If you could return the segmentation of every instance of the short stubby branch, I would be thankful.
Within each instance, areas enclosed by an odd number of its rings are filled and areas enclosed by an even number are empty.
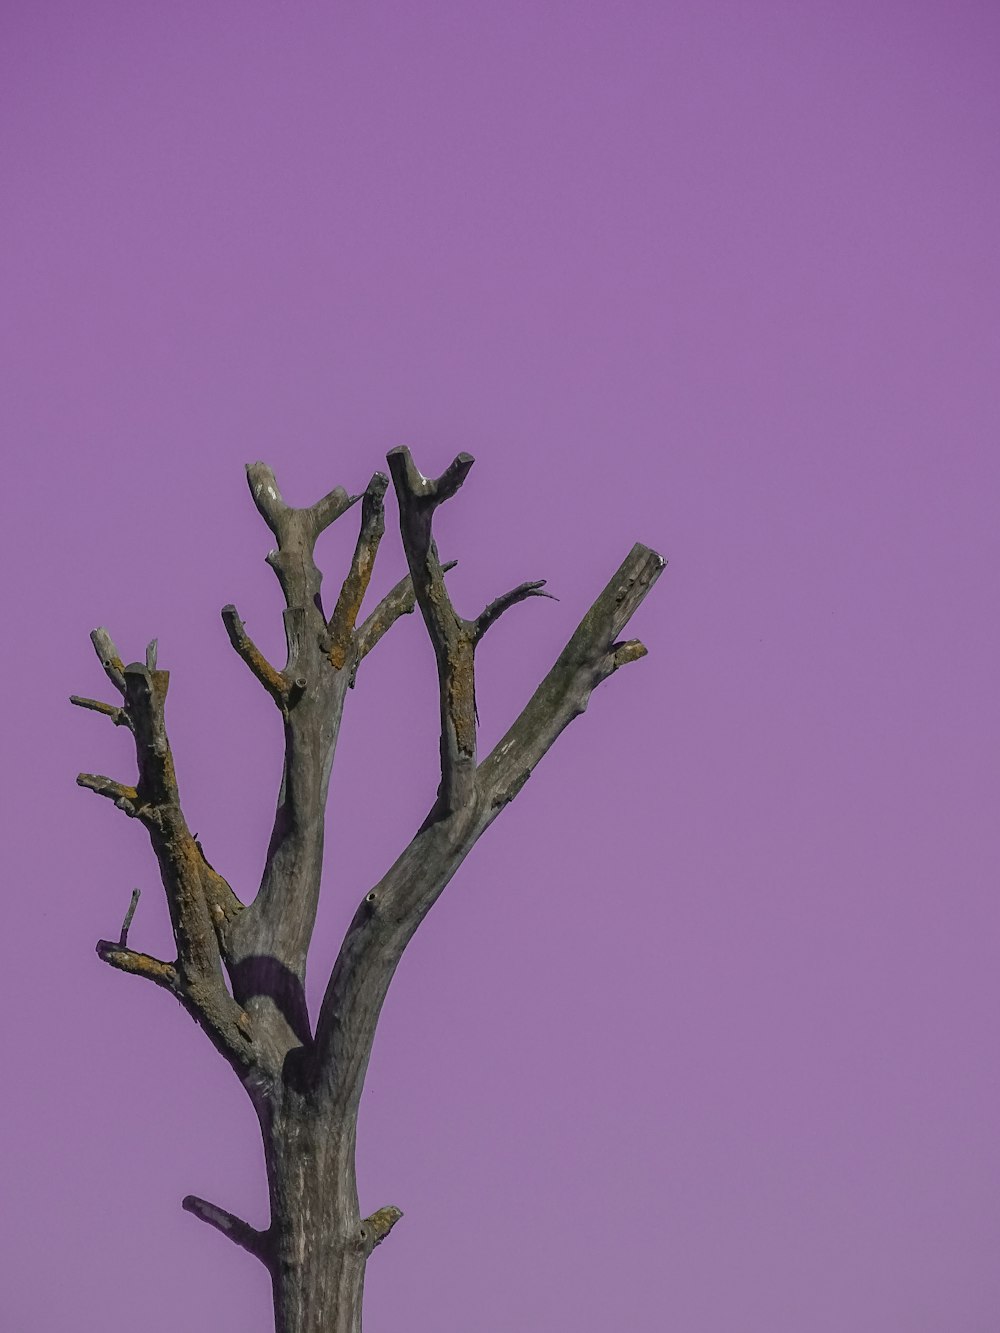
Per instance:
[[[257,680],[262,684],[279,708],[284,709],[287,704],[290,685],[283,673],[274,668],[245,631],[244,623],[233,604],[227,604],[222,610],[222,619],[232,646],[247,665]]]
[[[138,793],[136,788],[116,781],[106,776],[84,772],[77,775],[76,783],[80,786],[113,801],[116,806],[131,817],[138,815]]]
[[[115,726],[124,726],[132,730],[133,726],[127,711],[124,707],[108,704],[102,701],[75,695],[70,695],[70,702],[74,705],[109,717]]]
[[[601,668],[602,679],[607,677],[623,666],[638,660],[647,655],[648,650],[642,642],[636,639],[614,644],[602,661]]]
[[[403,1214],[401,1210],[394,1206],[387,1206],[379,1209],[363,1221],[361,1225],[361,1238],[369,1252],[379,1245],[389,1234],[398,1221],[402,1218]]]
[[[267,1265],[270,1261],[271,1247],[269,1232],[258,1230],[233,1214],[197,1196],[189,1195],[182,1200],[183,1209],[219,1231],[236,1244],[258,1258]]]
[[[100,939],[96,946],[96,952],[103,962],[121,971],[145,978],[179,996],[180,979],[175,965],[163,961],[148,954],[136,951],[122,945],[121,941],[115,942]]]

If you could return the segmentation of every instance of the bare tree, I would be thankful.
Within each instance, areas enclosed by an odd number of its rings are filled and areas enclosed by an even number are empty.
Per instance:
[[[363,495],[351,497],[339,486],[307,509],[286,505],[270,468],[259,462],[247,467],[251,496],[278,543],[268,557],[285,597],[286,665],[277,670],[252,642],[232,604],[221,612],[232,645],[280,710],[284,729],[284,765],[274,824],[258,893],[245,905],[209,862],[183,815],[164,716],[169,675],[158,668],[155,640],[141,662],[125,665],[105,628],[91,634],[101,665],[122,700],[114,705],[74,696],[72,702],[107,716],[134,735],[138,773],[135,786],[85,772],[76,780],[145,825],[158,861],[177,951],[171,962],[132,949],[127,938],[135,896],[118,941],[100,940],[96,952],[110,966],[151,981],[176,997],[243,1081],[260,1121],[269,1190],[270,1224],[263,1232],[206,1200],[188,1195],[182,1205],[260,1259],[271,1275],[277,1333],[358,1333],[366,1260],[402,1214],[392,1206],[361,1217],[355,1174],[356,1116],[379,1014],[398,961],[418,926],[484,830],[519,791],[564,727],[586,708],[593,689],[620,667],[645,655],[642,643],[618,637],[664,566],[663,558],[641,544],[635,546],[594,603],[518,718],[486,758],[478,759],[474,656],[486,631],[509,607],[543,592],[543,581],[520,584],[467,621],[452,606],[432,532],[435,510],[459,490],[474,460],[463,453],[436,479],[423,478],[404,447],[387,454],[409,573],[358,623],[384,526],[384,499],[390,478],[376,472]],[[345,698],[361,664],[396,620],[419,606],[437,661],[440,701],[440,785],[429,813],[407,847],[361,901],[343,940],[313,1029],[304,994],[306,962],[320,894],[327,789]],[[331,615],[323,611],[313,547],[320,532],[361,500],[360,530],[351,565]]]

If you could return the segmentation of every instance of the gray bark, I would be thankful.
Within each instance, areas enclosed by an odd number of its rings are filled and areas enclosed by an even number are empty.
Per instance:
[[[106,629],[91,635],[104,671],[123,702],[112,704],[72,695],[72,702],[132,731],[139,775],[134,786],[99,775],[82,773],[77,781],[146,825],[170,910],[177,957],[167,962],[131,948],[126,941],[137,892],[118,940],[97,943],[102,961],[171,991],[239,1075],[258,1113],[268,1180],[271,1222],[263,1232],[193,1194],[183,1207],[265,1263],[272,1278],[276,1333],[359,1333],[366,1261],[402,1215],[393,1205],[362,1216],[355,1174],[356,1118],[379,1015],[396,967],[413,934],[485,829],[517,794],[564,727],[585,709],[597,684],[647,651],[639,641],[618,638],[665,564],[655,552],[637,544],[591,607],[546,677],[498,745],[480,762],[476,741],[475,654],[484,634],[500,615],[528,597],[542,594],[543,581],[523,582],[468,621],[454,611],[432,533],[434,511],[459,490],[474,461],[464,453],[437,480],[422,477],[404,448],[388,454],[409,574],[357,625],[384,527],[384,499],[390,479],[377,472],[361,497],[336,489],[307,509],[286,505],[270,468],[258,462],[246,469],[254,501],[278,542],[268,557],[285,594],[286,663],[278,670],[259,652],[232,604],[222,610],[229,641],[282,713],[285,755],[273,830],[257,894],[247,906],[211,865],[184,820],[164,716],[169,674],[158,669],[155,640],[142,663],[124,664]],[[333,967],[313,1030],[304,997],[305,971],[321,886],[327,789],[344,705],[359,667],[398,618],[420,607],[438,666],[440,706],[440,783],[432,808],[409,844],[359,904]],[[324,610],[313,546],[320,531],[362,500],[358,540],[350,568],[329,617]]]

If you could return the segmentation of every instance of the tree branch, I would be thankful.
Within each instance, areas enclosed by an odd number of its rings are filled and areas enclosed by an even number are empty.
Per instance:
[[[297,508],[286,504],[278,488],[273,471],[263,462],[247,465],[247,477],[253,500],[278,542],[277,549],[269,553],[266,561],[274,568],[289,606],[318,606],[321,576],[313,557],[313,548],[320,533],[356,502],[361,496],[350,497],[342,487],[337,487],[313,505],[306,508]]]
[[[489,603],[474,623],[474,639],[477,644],[486,632],[500,617],[509,608],[533,596],[538,596],[558,600],[550,593],[543,590],[546,580],[523,583]]]
[[[416,601],[411,577],[407,573],[382,599],[356,632],[356,654],[355,672],[357,666],[401,616],[410,614],[415,610]],[[446,573],[458,565],[457,559],[441,565],[442,573]]]
[[[103,775],[79,773],[76,780],[77,785],[93,791],[97,794],[113,801],[115,805],[131,817],[136,817],[138,812],[136,803],[138,795],[136,788],[118,782]]]
[[[254,1050],[248,1018],[229,993],[221,974],[228,928],[243,908],[227,882],[211,868],[187,826],[180,805],[174,764],[164,721],[164,705],[169,682],[169,673],[157,670],[155,640],[146,651],[147,666],[136,662],[124,667],[105,629],[91,635],[107,675],[121,685],[125,712],[135,740],[138,778],[134,788],[97,774],[80,773],[77,783],[107,798],[145,825],[159,865],[178,955],[175,963],[167,963],[126,947],[128,917],[119,942],[99,941],[97,954],[112,967],[148,978],[175,993],[234,1067],[242,1074],[256,1062],[260,1053]]]
[[[115,726],[125,726],[131,729],[131,721],[126,710],[121,707],[105,703],[101,701],[75,695],[70,695],[70,702],[76,706],[93,711],[109,717],[113,722]]]
[[[234,610],[225,613],[233,644],[280,704],[284,720],[284,765],[273,828],[257,897],[229,932],[229,969],[235,996],[261,1024],[279,1035],[286,1048],[309,1040],[309,1024],[304,995],[305,959],[315,920],[322,871],[326,793],[346,693],[355,663],[354,619],[369,578],[382,523],[381,506],[387,480],[376,473],[366,491],[357,551],[329,627],[321,606],[321,574],[314,561],[314,544],[321,531],[360,499],[337,487],[309,508],[296,508],[285,503],[271,469],[261,462],[247,466],[248,481],[255,504],[278,541],[267,560],[277,574],[285,599],[284,621],[287,655],[284,669],[277,673],[246,638]]]
[[[450,601],[432,534],[432,519],[435,508],[457,492],[475,459],[462,452],[438,479],[427,479],[417,470],[406,447],[391,449],[387,458],[399,505],[401,533],[416,602],[421,610],[434,650],[438,669],[441,724],[441,782],[438,795],[443,810],[451,814],[470,799],[473,790],[476,762],[476,718],[474,672],[474,635],[472,626],[457,616]]]
[[[124,917],[119,939],[119,944],[122,949],[127,948],[127,944],[128,932],[139,900],[141,895],[140,891],[137,887],[133,889],[129,906]]]
[[[256,678],[264,687],[279,707],[284,710],[287,705],[290,686],[284,675],[270,664],[245,631],[244,624],[233,604],[226,604],[221,614],[231,644]]]
[[[183,1209],[219,1231],[239,1246],[255,1256],[267,1265],[270,1263],[271,1251],[270,1234],[266,1231],[260,1231],[233,1214],[197,1196],[189,1195],[182,1200]]]
[[[476,771],[474,797],[451,813],[442,812],[439,800],[413,839],[359,906],[346,935],[329,980],[317,1024],[313,1062],[317,1077],[331,1098],[347,1111],[357,1108],[378,1016],[397,963],[410,939],[479,837],[523,786],[536,765],[571,719],[584,711],[594,688],[618,667],[641,656],[645,650],[636,640],[620,645],[616,639],[665,566],[662,557],[637,544],[592,606],[513,726]]]
[[[92,631],[90,637],[95,650],[106,674],[122,695],[125,693],[124,668],[120,655],[106,628],[99,627]]]
[[[477,789],[486,806],[497,811],[513,797],[564,728],[576,716],[585,711],[594,688],[618,668],[645,655],[646,649],[638,640],[618,644],[617,637],[661,573],[665,563],[661,555],[638,543],[591,607],[555,663],[511,728],[481,765],[477,775]]]
[[[376,1211],[362,1222],[361,1233],[369,1253],[387,1237],[397,1222],[402,1218],[403,1214],[401,1210],[394,1206],[386,1206]]]
[[[361,527],[350,570],[344,582],[335,608],[329,622],[329,642],[328,655],[331,663],[337,671],[344,667],[349,652],[357,618],[370,581],[378,548],[385,529],[384,516],[384,498],[389,479],[381,472],[376,472],[370,481],[363,500]]]
[[[180,997],[180,978],[175,966],[149,955],[125,947],[119,942],[99,940],[96,946],[96,952],[103,962],[121,971],[145,978]]]

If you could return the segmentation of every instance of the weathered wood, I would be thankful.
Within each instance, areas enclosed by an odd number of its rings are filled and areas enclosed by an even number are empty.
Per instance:
[[[661,556],[637,545],[593,604],[529,702],[491,754],[479,763],[476,746],[475,651],[485,633],[505,611],[531,596],[548,596],[542,580],[519,584],[470,621],[457,616],[447,590],[431,527],[435,507],[456,494],[474,461],[463,453],[436,480],[422,477],[405,448],[388,454],[409,574],[358,624],[384,527],[385,474],[375,473],[361,498],[337,487],[308,509],[287,505],[270,468],[259,462],[246,468],[253,500],[278,543],[267,558],[284,592],[287,659],[281,670],[268,663],[249,637],[233,605],[223,608],[223,620],[232,645],[282,711],[284,760],[274,825],[257,895],[246,907],[210,864],[184,818],[164,717],[169,674],[158,669],[155,639],[142,663],[124,664],[106,629],[95,630],[92,639],[103,669],[124,700],[120,707],[73,695],[72,702],[130,728],[136,745],[136,785],[84,772],[77,780],[145,825],[159,865],[177,954],[167,962],[127,946],[137,890],[118,941],[99,940],[97,954],[110,966],[143,978],[172,993],[235,1069],[251,1097],[261,1128],[270,1204],[269,1226],[263,1231],[193,1194],[183,1208],[261,1260],[271,1275],[276,1333],[360,1333],[365,1264],[402,1215],[395,1205],[361,1216],[355,1170],[356,1118],[378,1018],[398,962],[417,928],[485,829],[514,797],[566,725],[585,710],[597,684],[647,651],[639,641],[618,638],[664,566]],[[399,618],[419,605],[437,661],[441,720],[441,780],[436,800],[414,837],[358,905],[330,975],[313,1034],[305,1000],[305,969],[320,894],[328,784],[345,700],[360,663]],[[324,614],[314,550],[317,535],[362,498],[360,529],[351,565],[329,619]]]

